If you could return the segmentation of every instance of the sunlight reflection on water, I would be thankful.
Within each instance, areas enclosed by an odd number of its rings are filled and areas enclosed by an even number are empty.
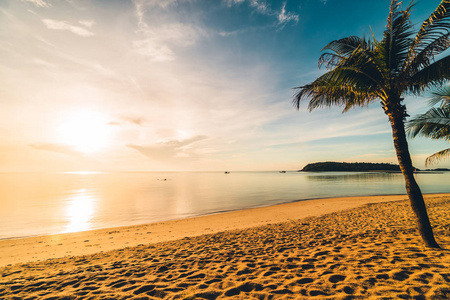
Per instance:
[[[403,175],[392,173],[368,173],[332,172],[310,173],[288,171],[287,173],[269,172],[232,172],[226,175],[221,172],[172,172],[102,173],[48,173],[44,174],[32,173],[0,173],[0,239],[36,235],[40,235],[142,224],[260,206],[264,206],[306,199],[334,197],[394,194],[405,194]],[[450,172],[439,174],[417,174],[416,177],[423,192],[427,193],[450,192]]]
[[[66,216],[69,223],[68,223],[64,232],[73,232],[84,231],[90,229],[90,221],[95,209],[95,205],[96,199],[83,188],[74,192],[72,196],[69,198],[69,202],[66,209]]]

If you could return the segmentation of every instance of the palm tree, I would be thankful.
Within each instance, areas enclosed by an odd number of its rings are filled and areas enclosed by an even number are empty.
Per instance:
[[[293,103],[298,109],[302,100],[309,99],[308,110],[335,105],[342,106],[344,112],[356,106],[366,106],[378,100],[385,112],[391,125],[394,144],[400,168],[404,177],[406,189],[413,210],[416,216],[420,234],[428,247],[440,248],[434,237],[421,191],[414,177],[412,163],[408,147],[404,123],[407,116],[406,107],[403,103],[405,94],[419,94],[431,87],[440,86],[450,78],[450,56],[434,59],[450,46],[450,0],[443,0],[429,18],[424,21],[417,33],[409,19],[413,1],[403,10],[399,1],[391,0],[390,10],[382,40],[378,41],[373,35],[373,40],[352,36],[333,41],[324,47],[327,52],[320,56],[319,67],[324,64],[328,71],[311,83],[296,88]]]
[[[430,99],[430,104],[433,105],[440,102],[441,106],[436,108],[432,108],[425,113],[417,116],[406,123],[409,134],[413,137],[420,135],[433,139],[450,141],[450,86],[447,86],[440,89],[433,93],[434,97]],[[428,166],[435,162],[447,157],[450,156],[450,148],[438,152],[426,158],[425,165]]]

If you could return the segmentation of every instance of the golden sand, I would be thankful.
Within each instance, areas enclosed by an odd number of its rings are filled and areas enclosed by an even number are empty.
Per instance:
[[[357,197],[350,197],[326,199],[319,199],[311,201],[304,201],[219,214],[194,218],[140,225],[89,231],[83,232],[45,236],[30,238],[0,241],[0,267],[5,265],[56,258],[67,256],[78,256],[135,246],[142,244],[156,243],[173,240],[236,229],[244,229],[268,224],[272,224],[314,216],[318,216],[324,214],[352,208],[368,203],[402,200],[406,196],[398,195],[396,196]]]
[[[450,299],[450,195],[427,195],[426,200],[430,217],[437,239],[444,250],[432,250],[424,247],[417,232],[409,203],[404,196],[366,197],[315,200],[184,220],[57,236],[5,241],[0,242],[2,261],[21,261],[12,254],[32,252],[31,256],[18,263],[0,268],[0,299],[223,299],[301,299],[305,298],[330,299]],[[117,237],[119,246],[134,246],[109,251],[108,244]],[[66,256],[83,253],[86,249],[97,253],[81,256]],[[62,256],[66,257],[23,263],[27,261]],[[40,246],[49,249],[42,255]],[[362,207],[350,208],[365,203]]]

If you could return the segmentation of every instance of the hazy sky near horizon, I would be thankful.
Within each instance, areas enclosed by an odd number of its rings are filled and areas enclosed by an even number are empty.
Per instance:
[[[396,162],[389,123],[379,104],[341,114],[340,107],[307,112],[305,103],[298,112],[292,105],[293,88],[310,82],[323,72],[316,66],[322,48],[332,40],[352,35],[369,36],[371,27],[377,39],[381,37],[386,21],[390,1],[324,0],[275,1],[261,0],[139,0],[132,1],[67,0],[4,0],[0,4],[0,171],[95,171],[298,170],[311,161],[345,161]],[[448,143],[419,138],[409,141],[414,164],[423,169],[425,156],[448,147]],[[419,25],[440,3],[434,0],[418,2],[413,13],[412,22]],[[410,116],[427,111],[426,97],[407,97],[406,102]],[[450,167],[449,162],[441,162],[438,167]]]

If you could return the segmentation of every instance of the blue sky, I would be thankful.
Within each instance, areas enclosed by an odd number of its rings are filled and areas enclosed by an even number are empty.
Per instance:
[[[332,40],[352,35],[371,36],[370,27],[379,39],[384,29],[390,1],[289,0],[285,1],[250,0],[138,0],[134,1],[7,0],[0,3],[0,171],[162,171],[211,170],[298,170],[311,161],[347,161],[396,162],[388,120],[378,103],[342,114],[340,107],[307,112],[304,104],[298,112],[292,105],[293,88],[312,81],[323,72],[316,66],[322,48]],[[410,141],[414,164],[423,169],[425,157],[447,147],[447,143],[418,138]],[[413,24],[420,24],[438,5],[440,1],[421,1],[416,6],[412,18]],[[426,97],[407,97],[406,102],[410,116],[427,110]],[[449,167],[448,161],[437,166]]]

